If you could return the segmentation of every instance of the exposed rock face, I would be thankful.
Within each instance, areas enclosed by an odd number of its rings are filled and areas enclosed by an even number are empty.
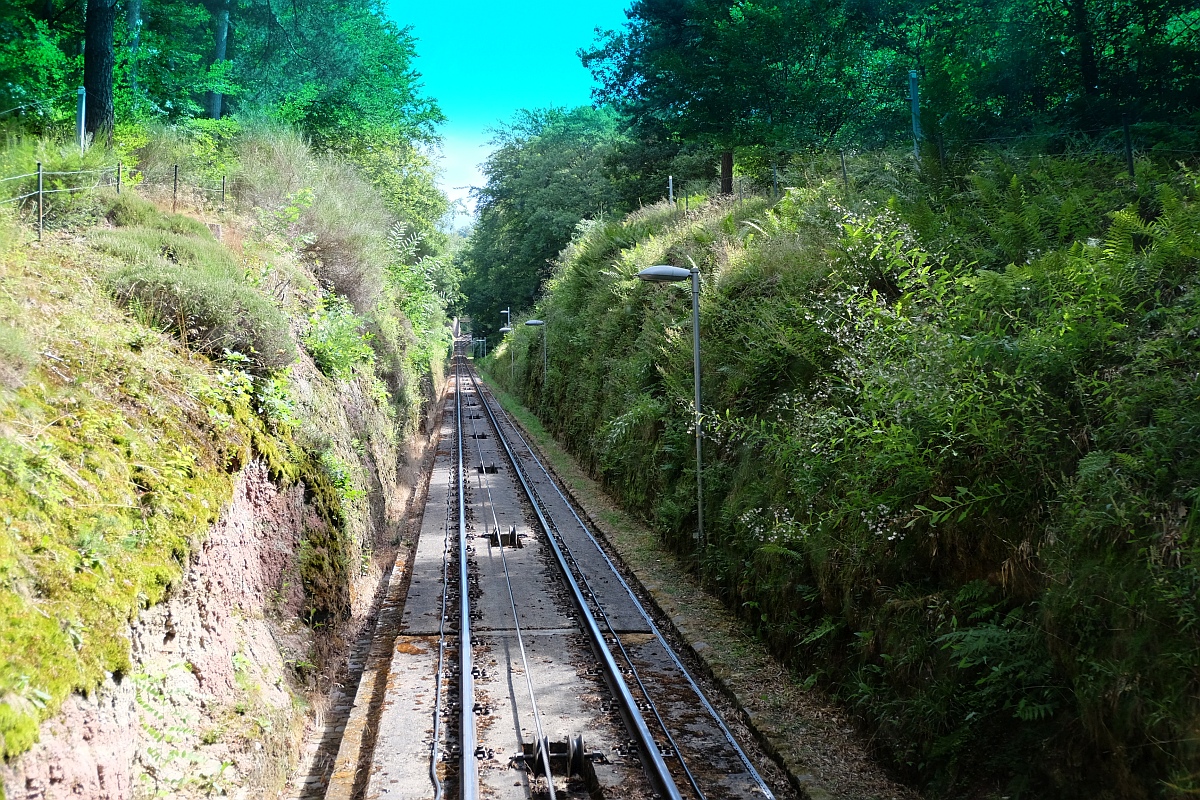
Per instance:
[[[304,596],[298,571],[298,556],[303,528],[322,524],[305,505],[302,485],[280,491],[270,480],[262,464],[254,462],[239,476],[231,503],[203,542],[194,549],[187,573],[168,601],[144,611],[130,628],[133,674],[112,676],[93,696],[69,698],[59,715],[42,726],[40,743],[0,771],[9,800],[73,798],[108,800],[163,793],[173,796],[203,795],[215,788],[237,796],[264,796],[263,785],[282,782],[270,755],[295,743],[300,729],[285,675],[285,659],[305,658],[311,643],[306,627],[278,622],[296,619],[303,610]]]

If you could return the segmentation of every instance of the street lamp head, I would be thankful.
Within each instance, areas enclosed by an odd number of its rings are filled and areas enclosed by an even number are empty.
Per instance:
[[[532,319],[528,320],[523,323],[528,326],[541,326],[545,324],[543,320]]]
[[[510,332],[513,329],[507,325],[500,328],[499,327],[499,332],[504,333]]]
[[[637,277],[644,281],[655,282],[676,282],[688,279],[691,275],[691,271],[687,269],[679,267],[667,265],[656,265],[643,269],[637,273]]]

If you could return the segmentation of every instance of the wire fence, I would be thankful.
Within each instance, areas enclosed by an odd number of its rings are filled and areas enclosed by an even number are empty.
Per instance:
[[[9,196],[0,197],[0,206],[15,204],[21,209],[27,208],[36,212],[37,239],[41,242],[48,205],[48,197],[63,194],[71,195],[95,191],[102,188],[113,188],[118,195],[130,191],[155,195],[164,201],[169,190],[173,212],[177,212],[181,205],[199,210],[216,206],[218,210],[224,210],[228,197],[226,176],[222,176],[220,186],[206,186],[181,179],[179,165],[172,165],[169,179],[149,175],[140,170],[128,169],[119,161],[116,166],[74,170],[45,170],[39,161],[36,171],[12,176],[0,176],[0,194],[6,194],[5,188],[15,192]],[[52,186],[46,186],[47,179],[51,179]],[[28,182],[22,188],[20,181]]]

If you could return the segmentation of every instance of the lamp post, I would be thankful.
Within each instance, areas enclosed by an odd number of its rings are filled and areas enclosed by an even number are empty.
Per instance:
[[[510,309],[501,310],[501,313],[506,315],[506,324],[498,330],[503,334],[506,334],[512,330],[511,325],[511,313]],[[510,383],[515,377],[515,356],[510,344]]]
[[[702,466],[702,440],[701,417],[699,314],[700,269],[694,266],[689,270],[684,268],[667,265],[655,265],[642,270],[638,274],[638,278],[651,282],[679,282],[691,277],[692,291],[693,354],[694,390],[694,420],[696,448],[696,469],[698,526],[697,537],[702,546],[707,544],[704,532],[703,515]]]
[[[526,321],[525,325],[529,326],[542,327],[543,345],[543,357],[544,379],[543,394],[548,386],[548,358],[547,351],[548,345],[546,335],[545,322],[542,320],[532,319]]]

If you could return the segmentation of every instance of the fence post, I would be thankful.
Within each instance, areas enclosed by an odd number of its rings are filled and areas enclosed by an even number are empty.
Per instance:
[[[221,190],[221,202],[222,208],[226,204],[226,177],[224,174],[222,177]]]
[[[845,150],[843,149],[839,151],[840,155],[841,168],[845,192],[849,195],[849,190],[848,175],[845,154]]]
[[[37,195],[38,217],[38,242],[42,242],[43,224],[43,166],[41,162],[37,162]]]
[[[117,165],[116,178],[116,192],[119,196],[121,192],[122,174],[122,163],[119,161]]]
[[[673,205],[675,202],[674,190],[673,181],[673,176],[668,175],[668,184],[669,200]]]
[[[1124,138],[1124,146],[1128,172],[1131,177],[1135,176],[1131,136],[1127,115],[1122,114],[1122,122]]]
[[[76,124],[77,142],[82,152],[85,147],[85,120],[86,98],[86,88],[81,86],[77,92],[77,105]]]
[[[173,199],[172,210],[174,214],[177,210],[178,182],[178,165],[176,164],[173,169]]]

